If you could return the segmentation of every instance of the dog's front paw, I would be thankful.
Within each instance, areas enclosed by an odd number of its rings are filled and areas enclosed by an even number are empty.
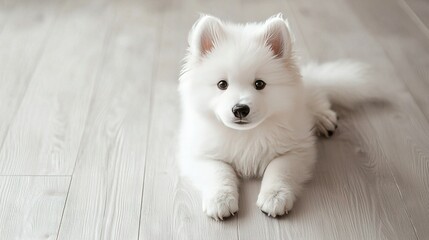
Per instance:
[[[261,211],[267,215],[272,217],[281,216],[288,213],[292,208],[296,197],[294,193],[290,191],[284,190],[271,190],[269,191],[261,192],[258,197],[257,204]]]
[[[202,205],[203,207],[203,211],[210,217],[218,221],[235,214],[238,210],[238,192],[232,191],[224,191],[220,190],[213,193],[205,193],[203,197],[203,201]]]
[[[317,114],[315,117],[315,121],[316,133],[318,136],[323,135],[326,137],[328,137],[332,136],[334,132],[337,128],[337,123],[338,119],[337,115],[334,111],[330,110],[327,110],[322,113]]]

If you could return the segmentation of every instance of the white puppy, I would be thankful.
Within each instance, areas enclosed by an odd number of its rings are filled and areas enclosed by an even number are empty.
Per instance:
[[[369,91],[364,87],[362,75],[363,65],[351,62],[338,62],[321,65],[309,65],[300,71],[293,55],[291,35],[288,24],[280,14],[270,18],[263,23],[255,23],[240,25],[223,22],[213,16],[202,16],[194,25],[189,35],[189,52],[185,59],[179,87],[183,111],[180,139],[180,163],[182,174],[190,178],[194,185],[202,192],[203,210],[207,215],[217,220],[232,215],[238,211],[239,185],[239,177],[263,177],[257,205],[266,214],[273,217],[283,215],[289,211],[302,188],[303,183],[310,179],[316,159],[315,133],[330,136],[336,128],[337,115],[330,108],[331,102],[348,105],[367,96]]]

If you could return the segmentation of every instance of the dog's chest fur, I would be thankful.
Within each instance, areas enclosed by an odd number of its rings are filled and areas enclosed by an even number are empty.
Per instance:
[[[261,177],[267,165],[275,158],[285,153],[290,150],[293,144],[290,140],[289,133],[284,128],[274,127],[270,129],[262,129],[247,131],[220,131],[215,134],[215,141],[206,144],[206,153],[210,158],[224,161],[232,165],[239,176],[246,177]]]

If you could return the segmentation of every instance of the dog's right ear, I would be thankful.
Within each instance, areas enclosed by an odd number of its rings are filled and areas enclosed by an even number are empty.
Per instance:
[[[270,47],[273,53],[276,58],[282,58],[291,56],[292,46],[292,42],[293,42],[289,28],[289,25],[287,20],[283,18],[282,14],[278,14],[269,18],[265,23],[265,31],[263,37],[266,45]]]
[[[192,54],[199,56],[204,56],[213,50],[219,42],[224,36],[224,32],[222,22],[217,18],[212,16],[206,15],[201,15],[199,19],[195,22],[189,34],[188,39],[189,44],[190,48]]]

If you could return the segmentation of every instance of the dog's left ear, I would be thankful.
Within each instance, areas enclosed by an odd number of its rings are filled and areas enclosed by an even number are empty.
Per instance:
[[[268,18],[264,25],[265,28],[264,31],[263,39],[266,45],[269,46],[273,53],[276,58],[281,58],[290,57],[292,50],[292,40],[288,22],[283,18],[281,14],[279,14]]]

